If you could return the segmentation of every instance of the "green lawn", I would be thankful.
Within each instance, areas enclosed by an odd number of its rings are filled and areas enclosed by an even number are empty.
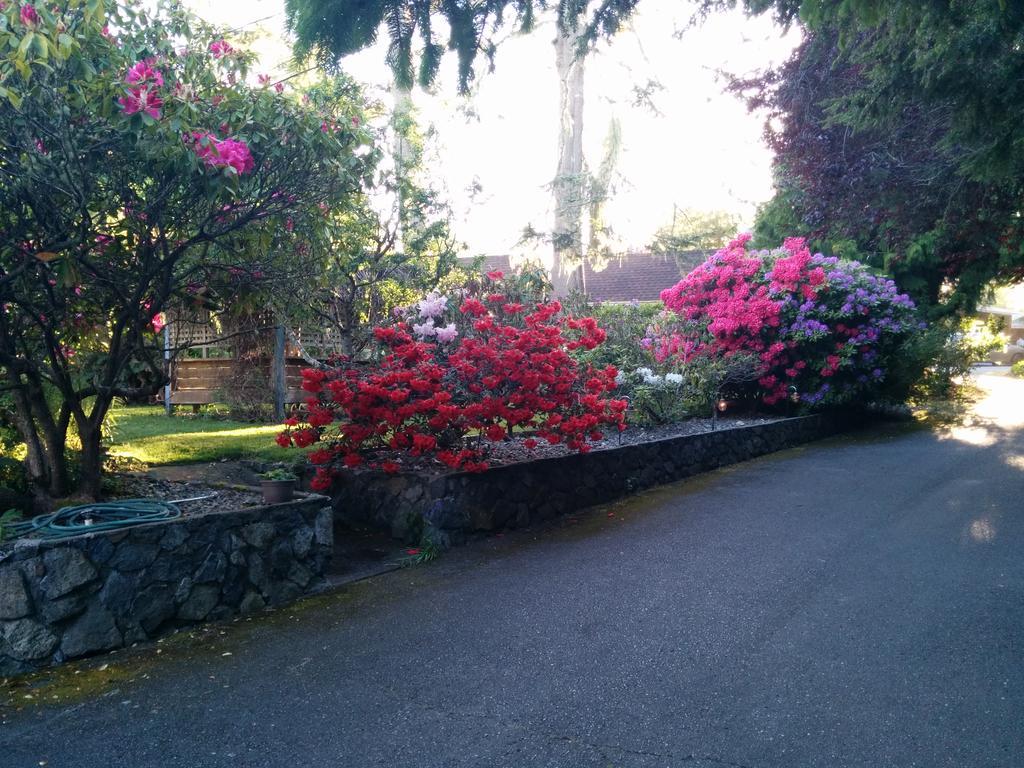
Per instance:
[[[290,460],[298,457],[301,453],[294,449],[285,449],[276,445],[274,438],[281,429],[280,425],[265,425],[212,418],[207,415],[180,414],[170,417],[166,416],[162,406],[114,407],[108,418],[110,455],[130,457],[150,465],[159,465],[217,461],[224,458],[254,458],[272,461]]]

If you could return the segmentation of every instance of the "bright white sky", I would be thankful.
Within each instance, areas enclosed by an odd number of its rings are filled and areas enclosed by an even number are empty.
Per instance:
[[[738,213],[748,225],[757,204],[771,197],[770,153],[761,140],[761,118],[747,114],[744,104],[723,92],[717,70],[741,74],[784,60],[799,41],[798,31],[786,35],[766,18],[748,19],[739,12],[718,15],[676,40],[672,31],[685,27],[692,5],[644,0],[630,27],[586,61],[585,153],[592,168],[600,162],[603,141],[612,115],[621,120],[623,148],[618,167],[620,179],[605,216],[625,247],[644,247],[658,227],[671,221],[673,206],[706,210],[723,209]],[[472,253],[510,253],[527,223],[539,230],[550,229],[551,203],[547,185],[555,174],[557,157],[558,85],[554,67],[553,25],[546,25],[528,36],[512,37],[499,47],[495,73],[484,73],[471,103],[455,95],[454,60],[447,61],[435,94],[413,94],[422,121],[435,124],[440,140],[438,173],[458,216],[456,233]],[[268,37],[254,45],[267,72],[280,72],[288,57],[282,0],[190,0],[189,5],[210,21],[238,28],[259,19]],[[344,68],[357,79],[384,88],[390,81],[382,44],[345,60]],[[644,83],[652,77],[665,87],[653,97],[660,115],[632,105],[631,85]],[[466,190],[476,179],[483,191],[473,201]],[[461,107],[471,106],[475,116],[470,118]]]

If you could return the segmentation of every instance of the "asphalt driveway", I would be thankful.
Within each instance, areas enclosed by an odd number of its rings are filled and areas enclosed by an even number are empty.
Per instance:
[[[454,551],[437,563],[387,574],[269,615],[65,670],[37,688],[15,691],[0,712],[0,767],[209,767],[531,766],[866,767],[978,768],[1024,766],[1024,382],[991,376],[981,378],[992,393],[967,423],[936,431],[889,426],[767,457],[638,496],[541,531],[512,534]]]

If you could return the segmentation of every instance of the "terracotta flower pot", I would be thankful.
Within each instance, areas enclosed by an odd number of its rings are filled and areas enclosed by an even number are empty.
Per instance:
[[[261,480],[262,493],[264,502],[268,504],[275,504],[287,502],[292,500],[294,495],[295,480]]]

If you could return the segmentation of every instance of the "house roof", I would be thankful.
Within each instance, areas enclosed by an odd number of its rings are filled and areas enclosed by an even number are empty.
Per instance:
[[[512,267],[510,256],[506,254],[493,254],[484,256],[479,270],[481,274],[497,270],[506,273],[512,272]],[[457,264],[464,269],[473,269],[477,257],[460,257]]]
[[[979,306],[977,309],[977,313],[982,314],[990,314],[1004,316],[1011,316],[1023,314],[1020,310],[1016,310],[1004,307],[992,306]]]
[[[661,291],[674,285],[687,273],[706,259],[707,253],[696,251],[673,253],[630,252],[613,259],[603,270],[596,271],[588,261],[583,266],[583,289],[592,300],[601,302],[654,301],[659,300]]]
[[[644,252],[628,252],[611,258],[605,267],[598,270],[588,261],[583,266],[583,289],[594,302],[659,301],[661,291],[674,285],[686,274],[705,260],[711,254],[703,251],[656,253]],[[494,254],[485,256],[479,270],[481,274],[496,270],[509,273],[513,270],[512,260],[508,254]],[[471,270],[474,265],[475,257],[464,257],[459,259],[459,266]]]

